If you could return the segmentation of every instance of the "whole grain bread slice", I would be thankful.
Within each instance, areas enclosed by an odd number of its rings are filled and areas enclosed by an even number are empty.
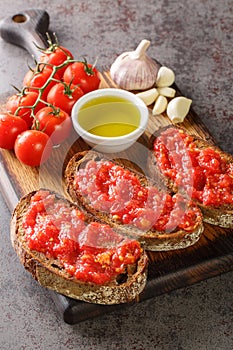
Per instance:
[[[184,195],[185,193],[180,186],[178,189],[178,187],[171,178],[168,177],[163,174],[158,167],[156,158],[154,154],[153,147],[155,141],[157,137],[161,135],[165,130],[172,129],[179,130],[184,133],[192,136],[194,142],[196,147],[201,150],[209,148],[218,153],[221,158],[225,160],[227,164],[233,164],[233,155],[227,153],[222,150],[217,146],[200,137],[189,132],[183,128],[178,126],[173,125],[171,126],[163,127],[157,131],[154,135],[151,136],[149,143],[149,147],[151,151],[148,160],[148,172],[151,178],[161,179],[160,180],[167,188],[175,193],[181,191]],[[203,216],[203,221],[211,224],[220,226],[224,228],[233,228],[233,204],[226,204],[222,203],[218,206],[210,205],[209,206],[205,205],[200,201],[193,199],[200,208],[202,212]]]
[[[75,185],[75,175],[81,168],[85,168],[86,164],[91,160],[98,161],[106,159],[106,155],[91,150],[77,153],[70,160],[65,170],[65,184],[67,192],[74,203],[83,208],[100,220],[119,230],[123,235],[137,239],[146,250],[151,251],[165,251],[185,248],[196,243],[199,239],[203,231],[203,225],[201,216],[197,220],[195,228],[191,231],[184,230],[179,228],[171,232],[160,231],[153,229],[143,231],[131,225],[126,225],[119,222],[119,220],[115,220],[113,216],[108,212],[99,210],[94,208],[90,200],[79,191]],[[153,181],[137,170],[136,171],[134,164],[131,164],[127,159],[127,165],[124,160],[117,159],[113,161],[111,158],[111,161],[129,170],[139,179],[142,186],[155,185]],[[162,191],[160,182],[156,186]]]
[[[68,273],[58,259],[48,258],[45,254],[29,248],[25,235],[25,231],[22,225],[22,220],[28,208],[31,198],[35,193],[34,191],[21,198],[14,210],[11,220],[11,239],[12,245],[20,260],[25,269],[30,272],[33,278],[45,287],[53,290],[68,297],[87,302],[101,304],[117,304],[129,302],[137,298],[144,288],[147,280],[147,269],[148,259],[146,253],[142,250],[140,258],[133,266],[128,266],[123,276],[119,275],[108,283],[103,285],[80,281]],[[57,194],[55,194],[57,200],[65,201],[71,209],[76,206]],[[93,221],[93,217],[85,213],[85,219],[86,223]]]

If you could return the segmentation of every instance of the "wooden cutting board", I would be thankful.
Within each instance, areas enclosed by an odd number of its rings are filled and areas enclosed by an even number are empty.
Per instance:
[[[199,241],[191,247],[181,250],[166,252],[148,252],[149,260],[149,273],[147,285],[137,302],[168,292],[172,290],[193,284],[197,282],[233,269],[233,230],[220,228],[216,226],[205,224],[205,229]],[[74,153],[89,148],[82,139],[73,132],[69,140],[53,150],[52,156],[47,163],[38,168],[31,168],[20,163],[15,157],[13,151],[0,150],[0,188],[10,209],[13,210],[19,198],[25,194],[41,187],[54,190],[65,196],[63,180],[63,171],[68,161]],[[128,307],[132,304],[107,306],[86,303],[73,300],[57,293],[51,291],[51,296],[60,311],[65,322],[73,324],[89,318],[121,308]],[[153,116],[149,107],[150,118],[147,130],[137,143],[128,150],[119,154],[123,158],[132,160],[144,170],[146,159],[148,140],[152,133],[162,127],[171,123],[166,115]],[[214,144],[213,139],[197,115],[192,110],[181,125],[189,132],[196,134]],[[116,87],[109,75],[108,69],[101,69],[101,88],[108,87]],[[0,97],[1,111],[3,109],[8,94]]]

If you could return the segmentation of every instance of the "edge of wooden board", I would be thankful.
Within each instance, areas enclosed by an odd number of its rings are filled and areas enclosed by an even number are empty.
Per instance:
[[[195,259],[185,266],[184,265],[176,271],[172,270],[169,271],[169,261],[167,270],[161,275],[148,280],[145,290],[140,297],[139,302],[155,296],[186,286],[191,285],[200,281],[229,271],[233,269],[233,249],[231,249],[233,242],[233,238],[229,243],[229,248],[226,250],[227,240],[225,243],[223,233],[220,243],[220,247],[217,251],[218,255],[209,259],[196,262]],[[65,322],[74,324],[90,318],[135,304],[135,302],[127,304],[113,305],[112,306],[92,304],[77,301],[51,291],[51,296],[55,303],[58,309],[62,314]],[[17,165],[13,158],[13,154],[8,154],[7,151],[0,151],[0,189],[6,202],[8,207],[12,211],[23,193],[23,187],[19,180],[14,178],[14,172],[16,171]],[[216,144],[214,139],[210,134],[208,130],[198,115],[191,108],[188,116],[181,125],[191,133],[197,134],[211,143]],[[107,69],[101,72],[101,87],[118,87],[113,84],[109,75],[109,71]],[[156,116],[151,118],[157,118],[156,121],[161,127],[171,123],[168,118],[162,115],[159,121],[160,116]],[[38,169],[32,171],[33,176],[38,176]],[[25,178],[20,181],[26,181],[27,169],[23,171]],[[0,102],[10,94],[6,94],[0,98]],[[225,255],[221,254],[221,246],[225,251]],[[221,231],[215,235],[221,235]],[[177,254],[177,260],[179,260],[179,254]],[[209,244],[212,242],[208,242],[204,244]],[[179,92],[178,88],[174,88]],[[68,149],[65,145],[64,149]],[[197,244],[197,249],[200,247]],[[30,168],[28,171],[30,173]]]

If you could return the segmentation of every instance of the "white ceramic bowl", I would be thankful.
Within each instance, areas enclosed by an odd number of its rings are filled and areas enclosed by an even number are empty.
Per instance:
[[[107,153],[113,153],[120,152],[127,149],[136,142],[139,137],[143,134],[146,128],[148,121],[149,116],[147,107],[143,101],[138,97],[134,94],[128,91],[120,89],[110,88],[106,88],[102,89],[99,89],[88,93],[83,96],[77,101],[73,107],[71,116],[74,128],[78,135],[82,137],[88,145],[89,145],[97,151]],[[137,125],[136,129],[122,136],[102,136],[96,135],[88,131],[98,124],[98,113],[89,114],[88,120],[85,120],[85,123],[79,120],[80,113],[80,109],[83,105],[92,100],[101,97],[105,97],[110,96],[119,97],[127,100],[134,104],[137,109],[139,113],[139,125]],[[118,120],[111,120],[111,122],[118,123]]]

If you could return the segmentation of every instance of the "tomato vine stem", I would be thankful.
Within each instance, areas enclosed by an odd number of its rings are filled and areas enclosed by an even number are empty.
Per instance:
[[[38,90],[38,96],[36,100],[33,105],[25,106],[19,106],[16,110],[14,114],[18,115],[19,111],[24,108],[31,109],[31,117],[35,119],[35,109],[37,106],[39,102],[41,102],[50,107],[54,107],[54,106],[46,101],[42,98],[43,94],[44,91],[49,84],[53,81],[62,83],[65,86],[67,95],[71,94],[72,90],[70,88],[72,81],[68,84],[65,83],[58,79],[54,78],[55,74],[62,68],[69,65],[69,64],[77,62],[82,63],[88,68],[88,70],[93,72],[92,68],[91,68],[87,66],[87,61],[86,59],[82,60],[71,59],[69,56],[63,63],[57,66],[54,65],[49,63],[43,62],[37,62],[37,64],[33,74],[35,75],[43,71],[43,69],[47,66],[52,67],[52,71],[51,74],[42,87],[32,87],[27,85],[22,88],[22,90],[17,89],[19,88],[13,87],[19,92],[18,95],[21,96],[25,96],[25,94],[31,90]],[[42,64],[44,68],[40,69],[40,67]]]

